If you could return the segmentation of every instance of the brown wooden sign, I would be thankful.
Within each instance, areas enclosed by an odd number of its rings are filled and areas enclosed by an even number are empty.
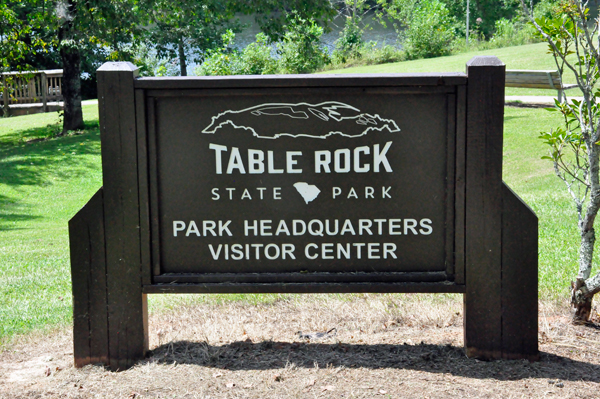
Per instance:
[[[484,358],[537,358],[537,218],[501,181],[504,66],[496,57],[476,57],[467,64],[467,74],[343,75],[159,78],[137,78],[137,68],[128,63],[107,63],[98,70],[100,119],[104,186],[70,222],[74,307],[75,365],[103,362],[115,370],[130,367],[148,349],[146,293],[370,292],[453,292],[465,294],[465,345],[469,356]]]

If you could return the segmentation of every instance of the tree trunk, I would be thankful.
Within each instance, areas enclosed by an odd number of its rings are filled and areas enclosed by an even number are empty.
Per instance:
[[[586,143],[588,147],[588,158],[590,174],[590,202],[588,206],[584,217],[579,224],[581,239],[579,261],[579,271],[576,282],[572,287],[572,303],[576,310],[572,321],[577,324],[588,321],[591,314],[592,299],[595,293],[593,289],[591,291],[586,283],[590,276],[592,268],[593,256],[595,241],[595,234],[594,223],[600,208],[600,155],[599,150],[592,137],[590,140],[586,139]]]
[[[67,10],[68,14],[58,30],[59,45],[63,68],[62,93],[64,104],[63,128],[62,135],[71,130],[82,129],[84,126],[81,105],[80,58],[80,53],[75,40],[73,38],[74,34],[72,21],[76,13],[76,2],[69,0],[67,4]]]
[[[183,76],[187,76],[186,61],[185,50],[184,52],[183,38],[181,38],[178,44],[178,48],[180,67],[180,75]]]
[[[80,54],[78,48],[68,48],[62,47],[60,51],[63,67],[62,91],[64,104],[63,134],[71,130],[75,130],[84,128],[81,103],[80,61]]]

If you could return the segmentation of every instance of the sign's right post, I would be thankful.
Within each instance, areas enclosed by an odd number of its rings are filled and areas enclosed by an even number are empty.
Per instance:
[[[537,270],[538,248],[537,237],[538,229],[537,218],[532,210],[502,182],[502,158],[505,66],[498,58],[491,56],[482,56],[471,59],[467,64],[468,84],[467,88],[466,137],[465,281],[466,287],[464,298],[464,337],[467,356],[485,359],[507,359],[524,358],[535,360],[539,357],[537,332],[538,328],[538,281]]]

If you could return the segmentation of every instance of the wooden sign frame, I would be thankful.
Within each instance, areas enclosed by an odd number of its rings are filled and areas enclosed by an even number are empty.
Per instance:
[[[537,334],[537,216],[502,181],[502,148],[505,65],[495,57],[474,57],[467,65],[467,73],[370,75],[329,75],[238,77],[139,78],[137,68],[129,63],[106,63],[97,71],[102,148],[103,186],[69,223],[74,305],[74,358],[77,367],[92,363],[104,363],[114,370],[125,370],[144,356],[148,348],[147,294],[158,293],[375,292],[451,292],[464,294],[464,331],[467,356],[485,359],[538,359]],[[446,97],[448,131],[446,141],[446,188],[444,234],[444,270],[429,271],[333,272],[236,272],[166,273],[162,272],[160,210],[157,137],[156,108],[161,98],[192,99],[200,93],[255,93],[362,90],[366,95],[377,96],[377,90],[399,95],[435,93]]]

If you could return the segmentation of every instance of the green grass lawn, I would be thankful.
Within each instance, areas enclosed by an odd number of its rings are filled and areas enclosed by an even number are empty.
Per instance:
[[[0,346],[16,335],[68,324],[72,314],[67,222],[102,185],[97,105],[86,105],[83,112],[87,127],[83,134],[37,141],[57,131],[57,114],[51,113],[0,119]],[[505,112],[504,179],[536,212],[540,221],[540,297],[553,300],[567,297],[569,280],[575,275],[578,243],[574,207],[562,183],[554,175],[551,163],[540,159],[547,149],[537,137],[540,131],[560,125],[559,115],[540,109],[506,107]],[[276,300],[278,295],[226,296],[189,296],[177,301],[220,300],[242,299],[252,303]],[[172,307],[174,297],[151,296],[151,309]],[[360,69],[361,72],[388,72],[379,69],[394,67],[388,65]],[[441,61],[449,71],[451,62],[460,62],[450,57],[445,57]],[[417,62],[435,64],[434,59]]]
[[[403,73],[426,72],[465,72],[466,64],[473,57],[479,55],[492,55],[496,56],[505,63],[507,69],[546,70],[557,70],[553,57],[547,53],[548,48],[546,43],[536,43],[527,45],[464,53],[450,56],[431,59],[425,59],[369,66],[354,67],[340,70],[335,70],[323,72],[328,74],[337,73]],[[556,91],[550,90],[515,88],[506,88],[506,95],[539,95],[556,96]],[[574,76],[570,73],[565,75],[565,83],[575,83]],[[568,91],[566,95],[579,95],[576,88]]]
[[[57,129],[58,118],[56,113],[51,113],[0,119],[0,342],[13,334],[25,333],[33,329],[69,322],[71,317],[71,301],[67,222],[73,215],[101,185],[100,148],[97,105],[90,105],[83,108],[87,127],[85,134],[69,136],[45,141],[25,141],[46,137]]]

